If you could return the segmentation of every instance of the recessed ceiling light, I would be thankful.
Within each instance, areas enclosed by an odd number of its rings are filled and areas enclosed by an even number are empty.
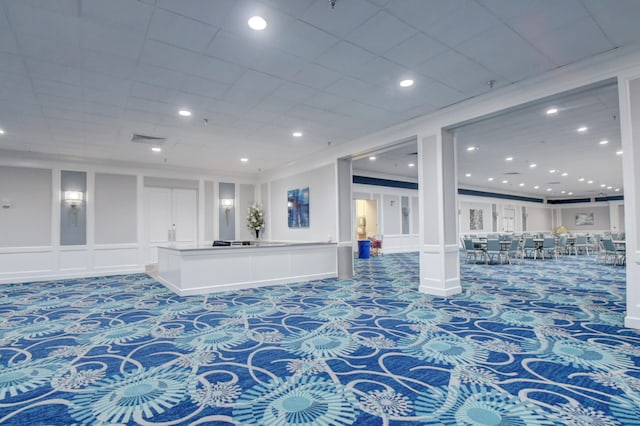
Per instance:
[[[477,146],[469,146],[465,149],[470,152],[471,152],[476,150],[480,148]]]
[[[508,180],[502,180],[503,185],[504,184],[507,184],[508,182]]]
[[[558,113],[558,109],[554,107],[553,107],[546,110],[546,114],[549,115],[557,114]]]
[[[588,127],[586,126],[582,126],[578,128],[577,127],[577,131],[583,133],[587,131],[588,129]]]
[[[564,172],[560,175],[564,177],[568,176],[568,173],[567,172]]]
[[[578,179],[580,182],[586,181],[584,180],[586,179],[582,177]]]
[[[466,173],[465,176],[467,177],[471,177],[472,176],[471,173]]]
[[[520,187],[524,187],[526,185],[524,183],[520,183],[519,185]]]
[[[608,191],[609,190],[612,189],[612,186],[607,186]]]
[[[548,193],[549,192],[552,191],[552,188],[547,188]]]
[[[252,29],[258,31],[264,30],[266,28],[267,24],[264,18],[263,18],[259,16],[252,16],[248,21],[248,26]]]
[[[511,156],[507,157],[506,156],[505,161],[512,161],[513,159],[513,157]]]
[[[533,163],[529,165],[530,168],[534,168],[538,165],[535,163]]]
[[[0,128],[0,134],[5,134],[5,131],[4,130]]]
[[[413,167],[416,165],[414,163],[410,163],[409,162],[408,167]]]
[[[244,158],[240,158],[240,161],[244,163],[248,162],[249,160],[250,159],[246,158],[242,157]]]
[[[563,190],[562,189],[561,194],[565,194],[566,192],[567,191]]]
[[[162,148],[160,147],[153,147],[150,149],[154,152],[161,152],[162,150]]]
[[[399,83],[401,87],[410,87],[414,84],[414,80],[410,79],[407,79],[403,80]]]
[[[568,192],[568,195],[573,195],[573,192]]]
[[[605,145],[608,144],[609,141],[607,140],[602,140],[598,143],[601,145]]]
[[[593,184],[593,180],[590,180],[586,182],[589,184]]]
[[[539,185],[535,185],[534,188],[535,189],[539,189]]]
[[[304,134],[302,132],[296,131],[297,132],[293,132],[292,135],[295,137],[300,137]]]
[[[550,173],[552,174],[557,172],[557,170],[555,169],[550,169],[549,172]]]
[[[177,113],[182,116],[187,117],[192,115],[192,112],[188,110],[183,110],[185,109],[177,111],[179,112]]]
[[[613,191],[618,192],[620,191],[620,188],[614,188],[616,189]]]
[[[605,186],[606,188],[606,184],[601,184],[600,187],[604,188]]]
[[[488,181],[492,181],[495,179],[493,177],[489,177],[488,180]]]
[[[375,156],[371,156],[370,155],[369,160],[373,161],[377,159],[376,158]]]
[[[623,150],[618,150],[617,152],[616,150],[616,155],[620,155],[619,156],[623,154]]]

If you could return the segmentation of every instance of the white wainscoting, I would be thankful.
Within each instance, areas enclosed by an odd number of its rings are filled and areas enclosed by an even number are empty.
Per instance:
[[[420,250],[419,238],[419,234],[395,234],[389,235],[385,234],[383,238],[382,249],[382,253],[391,253],[412,252]]]
[[[141,261],[141,251],[138,244],[118,244],[98,245],[93,247],[81,246],[51,247],[53,246],[0,248],[0,284],[59,279],[98,276],[108,274],[115,274],[138,273],[144,272],[144,265]]]

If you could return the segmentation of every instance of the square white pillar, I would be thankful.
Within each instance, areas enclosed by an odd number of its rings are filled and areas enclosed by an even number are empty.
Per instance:
[[[420,204],[420,215],[419,219],[421,240],[420,259],[420,279],[419,292],[445,297],[453,295],[461,292],[457,220],[458,213],[457,204],[457,190],[455,145],[453,137],[449,132],[443,131],[439,134],[428,136],[418,135],[418,152]]]

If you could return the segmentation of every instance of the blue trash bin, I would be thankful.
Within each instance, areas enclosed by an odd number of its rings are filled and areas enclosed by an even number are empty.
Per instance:
[[[366,259],[370,258],[370,253],[371,241],[369,240],[358,240],[358,246],[359,258],[362,259]]]

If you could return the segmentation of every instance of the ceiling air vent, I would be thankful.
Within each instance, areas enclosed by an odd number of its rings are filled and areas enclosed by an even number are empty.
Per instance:
[[[519,172],[505,172],[504,175],[518,175],[521,173]]]
[[[161,137],[157,137],[139,134],[134,133],[131,138],[132,143],[138,143],[142,144],[158,146],[162,145],[166,142],[166,138]]]
[[[553,182],[548,182],[549,185],[558,185],[562,183],[558,181],[551,181]]]

